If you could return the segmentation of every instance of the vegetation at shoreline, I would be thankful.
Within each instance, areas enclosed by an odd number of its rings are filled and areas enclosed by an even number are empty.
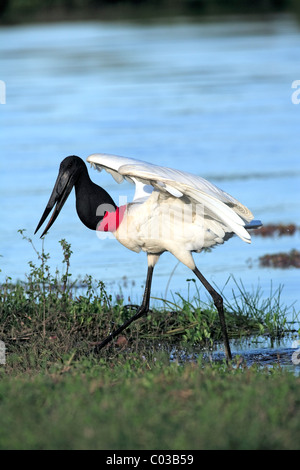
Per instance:
[[[53,364],[67,354],[75,354],[80,357],[90,353],[95,345],[108,335],[111,331],[132,316],[139,306],[133,305],[125,305],[122,297],[113,301],[112,296],[108,294],[102,281],[95,281],[88,274],[80,284],[72,278],[70,271],[71,246],[65,239],[60,241],[62,252],[62,271],[51,272],[49,265],[50,254],[44,251],[44,240],[40,253],[35,247],[31,239],[20,230],[24,240],[30,244],[35,252],[37,262],[29,262],[30,270],[26,277],[26,281],[14,283],[8,278],[0,287],[0,338],[4,341],[9,352],[10,359],[7,367],[18,368],[25,371],[29,363]],[[221,341],[222,336],[217,312],[212,302],[208,304],[200,300],[200,294],[196,281],[190,278],[189,283],[195,282],[196,295],[192,298],[184,298],[178,294],[173,296],[173,301],[160,299],[163,307],[152,309],[148,315],[133,323],[114,343],[116,349],[129,347],[132,351],[143,350],[163,345],[168,348],[179,346],[183,349],[196,348],[210,350],[215,342]],[[247,291],[242,283],[233,279],[236,288],[233,293],[235,299],[230,302],[225,299],[225,314],[230,338],[239,338],[255,335],[267,335],[273,339],[277,339],[289,332],[291,327],[287,320],[289,314],[297,315],[292,306],[283,306],[280,299],[282,287],[270,293],[268,297],[264,296],[259,287],[251,292]]]
[[[91,19],[111,20],[116,19],[142,19],[146,20],[154,18],[178,16],[204,17],[215,15],[261,15],[290,12],[299,16],[300,6],[298,0],[247,0],[243,1],[237,0],[90,0],[86,1],[80,0],[45,0],[41,1],[33,0],[2,0],[0,7],[0,20],[5,23],[33,21],[45,21]]]
[[[49,266],[49,255],[43,248],[39,252],[21,229],[25,242],[30,243],[35,251],[37,262],[30,261],[26,282],[13,283],[9,278],[0,287],[0,338],[6,346],[6,363],[0,366],[0,449],[97,449],[136,450],[145,449],[180,450],[211,449],[299,449],[300,435],[300,403],[299,392],[300,378],[278,365],[266,368],[255,364],[248,366],[239,356],[228,366],[224,360],[211,362],[200,354],[194,354],[193,360],[187,361],[171,353],[177,347],[188,354],[190,345],[200,352],[203,347],[210,348],[221,336],[217,314],[214,307],[200,302],[198,294],[191,300],[174,296],[174,302],[166,301],[162,309],[152,310],[148,316],[137,321],[116,341],[98,355],[90,354],[93,346],[130,315],[137,306],[126,306],[121,298],[114,301],[101,281],[96,282],[88,275],[78,287],[70,272],[71,245],[61,239],[63,271],[51,273]],[[286,321],[290,308],[283,306],[280,300],[281,288],[265,298],[259,288],[248,293],[242,283],[235,281],[234,301],[224,302],[230,337],[265,334],[278,339],[290,329]]]

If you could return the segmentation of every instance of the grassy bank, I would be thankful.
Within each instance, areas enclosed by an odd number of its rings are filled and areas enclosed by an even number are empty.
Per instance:
[[[29,243],[35,253],[35,260],[29,263],[30,268],[24,282],[13,283],[9,277],[0,287],[0,339],[5,342],[8,353],[7,367],[18,368],[20,372],[26,370],[28,364],[32,362],[50,364],[54,363],[66,354],[76,353],[76,357],[89,354],[95,345],[101,341],[114,329],[122,324],[136,312],[137,305],[125,305],[122,298],[114,299],[108,294],[102,281],[97,281],[88,276],[79,282],[73,279],[70,272],[71,246],[64,240],[59,241],[62,251],[62,269],[52,273],[49,266],[50,254],[45,252],[43,244],[40,252],[36,249],[31,240],[21,231],[25,243]],[[222,337],[218,315],[213,303],[204,303],[201,299],[195,279],[189,279],[190,284],[195,282],[196,294],[192,299],[186,299],[178,294],[174,296],[173,301],[162,301],[162,307],[151,310],[147,316],[133,323],[114,343],[117,348],[128,347],[135,351],[163,345],[168,348],[178,344],[182,348],[211,348],[215,342],[221,341]],[[286,317],[297,314],[292,308],[282,305],[280,298],[281,287],[266,297],[259,288],[249,293],[240,282],[235,281],[234,299],[230,302],[225,300],[225,314],[230,338],[239,338],[256,335],[267,335],[273,339],[279,339],[292,328]]]
[[[160,18],[169,18],[179,16],[185,16],[203,18],[215,15],[265,15],[277,13],[292,13],[299,15],[300,10],[298,0],[247,0],[243,1],[235,0],[90,0],[86,1],[80,0],[46,0],[42,1],[32,0],[3,0],[0,7],[0,20],[5,23],[41,21],[80,20],[108,20],[137,19],[148,20]]]
[[[79,284],[70,274],[71,246],[64,240],[60,240],[63,270],[50,273],[48,252],[37,250],[21,230],[25,243],[30,243],[35,251],[35,261],[30,262],[30,267],[24,282],[13,283],[9,278],[0,288],[0,338],[6,345],[6,364],[0,365],[0,449],[166,449],[170,450],[201,449],[298,449],[300,440],[299,378],[276,366],[264,370],[255,365],[248,367],[238,358],[228,367],[224,361],[217,363],[202,362],[201,355],[193,362],[170,361],[170,351],[175,346],[185,350],[208,348],[221,338],[218,317],[213,305],[203,304],[197,296],[191,300],[178,297],[133,324],[119,340],[96,356],[91,353],[92,347],[135,311],[136,306],[125,306],[122,300],[114,300],[107,292],[103,283],[88,276]],[[265,298],[258,289],[250,294],[241,283],[236,283],[234,301],[225,305],[230,337],[265,334],[274,338],[280,337],[288,331],[287,316],[291,311],[280,303],[280,290]]]
[[[3,378],[0,382],[0,449],[111,449],[121,450],[160,449],[169,450],[222,449],[300,449],[300,398],[299,394],[300,378],[279,370],[266,371],[240,368],[228,368],[224,365],[214,365],[188,364],[180,367],[175,363],[169,364],[168,358],[161,355],[141,358],[137,353],[129,357],[111,357],[110,361],[89,359],[73,362],[71,356],[43,374],[26,374]]]

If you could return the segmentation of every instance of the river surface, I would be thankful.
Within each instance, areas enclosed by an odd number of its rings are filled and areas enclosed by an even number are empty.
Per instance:
[[[299,223],[300,205],[300,105],[292,103],[293,82],[300,79],[300,29],[292,19],[284,17],[270,21],[242,21],[197,23],[182,19],[170,23],[140,24],[127,22],[111,23],[94,22],[60,23],[2,27],[0,31],[1,79],[6,83],[6,104],[1,104],[1,156],[0,191],[1,195],[0,244],[1,282],[9,275],[13,280],[24,280],[30,260],[37,261],[34,250],[17,231],[24,228],[40,251],[42,242],[33,233],[49,198],[62,158],[74,154],[86,158],[90,153],[103,152],[132,157],[188,171],[207,178],[248,206],[257,218],[266,223]],[[95,233],[85,228],[78,219],[74,208],[75,198],[73,192],[45,240],[45,250],[51,254],[50,266],[62,270],[60,241],[63,237],[72,245],[71,272],[75,278],[87,273],[104,282],[110,292],[121,295],[135,303],[140,302],[146,275],[146,254],[130,252],[113,239],[99,240]],[[245,244],[237,237],[210,252],[195,256],[198,267],[211,283],[215,284],[229,299],[235,284],[231,278],[226,284],[230,273],[250,291],[260,285],[265,296],[283,284],[282,301],[286,304],[299,303],[299,270],[292,268],[283,270],[259,267],[258,258],[267,253],[287,252],[299,246],[299,232],[292,237],[266,238],[254,237],[251,245]],[[164,254],[155,269],[152,293],[156,297],[176,298],[176,291],[186,297],[191,272],[169,254]],[[117,203],[120,196],[132,198],[133,188],[128,183],[118,184],[106,173],[99,173],[90,168],[90,177],[109,192]],[[207,300],[207,295],[201,287],[202,300]],[[195,293],[192,282],[189,295]]]

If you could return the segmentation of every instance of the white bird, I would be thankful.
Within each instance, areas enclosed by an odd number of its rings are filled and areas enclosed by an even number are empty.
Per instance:
[[[97,352],[134,321],[149,311],[151,284],[154,267],[162,253],[168,251],[186,266],[190,268],[209,292],[218,311],[223,337],[226,359],[231,360],[231,354],[224,314],[222,297],[209,283],[195,265],[192,253],[223,243],[235,234],[248,243],[252,242],[248,229],[257,228],[262,225],[260,221],[254,221],[251,211],[230,195],[203,178],[186,172],[144,162],[136,159],[104,154],[93,154],[86,159],[93,167],[100,171],[105,168],[119,184],[125,179],[136,186],[133,202],[118,207],[107,192],[90,180],[85,164],[81,158],[74,156],[67,157],[62,161],[57,179],[48,203],[35,232],[39,229],[56,202],[57,203],[51,218],[42,235],[51,227],[73,187],[76,192],[76,207],[79,218],[89,228],[100,232],[107,231],[112,232],[116,239],[126,247],[135,252],[143,251],[147,253],[148,268],[145,289],[142,303],[135,315],[114,331],[95,348]]]

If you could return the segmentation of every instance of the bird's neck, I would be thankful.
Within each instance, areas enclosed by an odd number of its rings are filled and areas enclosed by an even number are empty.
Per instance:
[[[98,225],[102,220],[106,212],[116,212],[117,207],[110,195],[102,188],[91,181],[91,180],[86,169],[84,169],[75,183],[76,201],[76,209],[79,217],[83,224],[92,230],[96,230]]]

